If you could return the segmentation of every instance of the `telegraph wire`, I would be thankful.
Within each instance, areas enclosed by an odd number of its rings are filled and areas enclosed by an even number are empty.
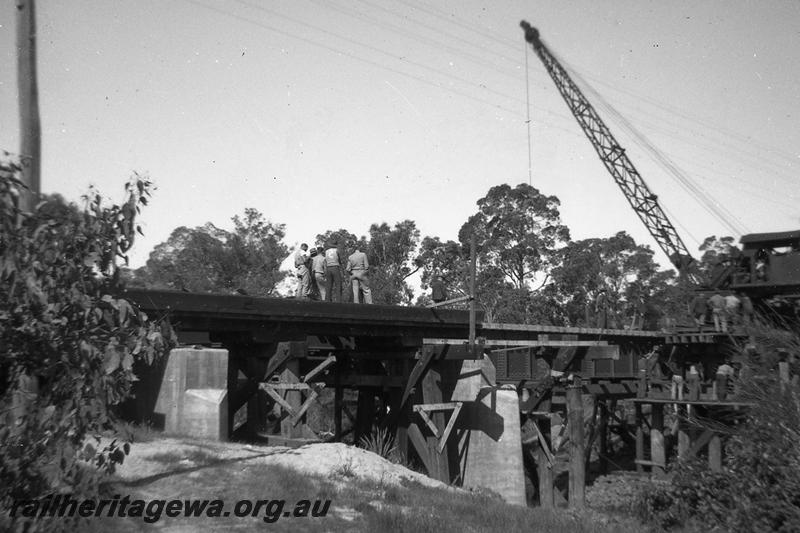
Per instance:
[[[225,11],[214,6],[207,5],[197,0],[183,0],[186,2],[215,12],[220,14],[280,35],[306,43],[355,60],[420,82],[444,91],[449,92],[506,112],[516,117],[519,112],[499,104],[492,102],[413,74],[387,66],[376,61],[353,54],[344,50],[293,34],[282,29]],[[441,74],[446,77],[453,77],[446,74]]]
[[[454,15],[450,15],[438,9],[431,6],[423,7],[409,3],[403,0],[394,0],[397,2],[413,9],[417,9],[446,22],[452,25],[458,26],[471,32],[509,48],[512,52],[516,53],[517,47],[515,40],[498,39],[495,35],[479,30],[475,27],[457,20]],[[516,63],[516,60],[511,57],[498,53],[498,56],[512,63]],[[472,41],[457,38],[474,47],[480,47]]]
[[[523,43],[525,50],[525,71],[526,93],[526,115],[528,159],[528,169],[529,185],[532,185],[532,157],[531,124],[531,109],[530,100],[529,77],[528,61],[529,51],[529,47],[527,42],[523,41]]]
[[[387,28],[404,37],[412,39],[416,42],[424,42],[436,50],[447,49],[470,62],[481,65],[494,71],[501,75],[518,80],[517,74],[497,66],[497,63],[485,58],[466,52],[455,47],[435,39],[416,32],[412,32],[406,29],[388,22],[383,21],[376,17],[359,11],[345,9],[329,1],[317,0],[309,0],[309,1],[327,9],[341,13],[349,17],[358,19]],[[368,3],[363,0],[358,0],[364,3]],[[390,12],[381,7],[384,11]]]
[[[475,86],[495,95],[520,103],[524,102],[523,100],[490,88],[484,85],[475,83],[465,78],[442,72],[437,68],[404,58],[400,57],[376,47],[336,33],[319,26],[314,25],[300,19],[295,18],[264,7],[247,2],[244,0],[233,0],[236,2],[256,10],[261,11],[313,29],[320,32],[378,53],[434,73],[436,75],[450,78],[471,86]]]
[[[755,141],[742,134],[728,130],[710,122],[701,120],[647,96],[631,91],[619,88],[612,84],[597,77],[585,76],[588,78],[593,79],[606,86],[648,103],[669,113],[680,117],[722,135],[746,144],[748,148],[755,146],[780,156],[792,165],[798,164],[798,156],[774,148]],[[421,10],[439,19],[467,30],[477,35],[483,36],[507,47],[511,47],[512,39],[500,39],[493,35],[482,31],[466,23],[459,21],[454,14],[449,14],[432,6],[422,7],[416,6],[402,0],[397,0],[401,3],[412,8]],[[748,166],[752,165],[757,168],[764,162],[775,167],[780,172],[786,172],[785,168],[772,159],[766,159],[754,154],[750,151],[735,147],[720,141],[716,141],[700,131],[698,134],[718,144],[735,157],[742,155],[751,158],[750,161],[759,160],[757,164],[749,163]],[[796,178],[783,175],[777,176],[791,184],[796,184]],[[509,59],[501,54],[496,54],[501,58]]]
[[[402,70],[387,66],[378,62],[292,33],[275,27],[204,4],[196,0],[185,0],[192,4],[259,27],[263,29],[325,49],[329,51],[420,82],[488,106],[508,113],[512,116],[518,116],[519,113],[503,105],[483,99],[462,91]],[[312,26],[316,30],[323,32],[336,38],[348,41],[360,46],[414,66],[427,70],[432,71],[437,75],[464,83],[469,87],[478,87],[511,101],[521,104],[522,100],[484,86],[475,84],[464,78],[441,72],[430,66],[400,58],[390,53],[370,45],[364,44],[321,28]],[[235,1],[253,9],[257,9],[303,25],[308,26],[306,22],[283,15],[274,11],[239,0]],[[545,121],[545,124],[580,138],[577,132],[556,126]],[[569,116],[553,112],[548,113],[567,120],[572,120]],[[468,28],[465,24],[457,23],[457,25]],[[528,101],[526,97],[526,106]]]

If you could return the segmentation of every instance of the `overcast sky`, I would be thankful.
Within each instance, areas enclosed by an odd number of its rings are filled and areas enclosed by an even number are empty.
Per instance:
[[[291,0],[37,1],[40,100],[43,135],[42,189],[76,200],[93,183],[114,200],[122,200],[122,185],[133,171],[149,174],[158,186],[153,202],[143,213],[144,238],[134,247],[132,265],[143,265],[151,249],[177,227],[209,223],[231,229],[230,218],[253,206],[273,221],[287,224],[287,242],[312,241],[317,233],[341,227],[362,236],[373,222],[414,219],[423,233],[451,240],[491,185],[529,182],[526,89],[526,49],[519,20],[526,19],[539,29],[546,44],[697,185],[749,233],[800,228],[797,187],[800,152],[800,1],[580,1]],[[528,51],[533,186],[560,198],[562,218],[575,238],[604,237],[625,229],[640,242],[657,248],[594,153],[537,57]],[[693,252],[705,236],[732,233],[703,207],[593,100]],[[0,4],[0,148],[16,152],[19,146],[13,1]]]

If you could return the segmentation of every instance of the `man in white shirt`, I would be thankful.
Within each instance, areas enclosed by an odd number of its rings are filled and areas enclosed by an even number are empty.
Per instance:
[[[359,291],[363,292],[363,303],[372,304],[372,299],[371,290],[369,286],[368,272],[369,264],[366,254],[356,248],[353,254],[349,255],[346,270],[350,273],[353,293],[353,299],[354,303],[359,303]]]
[[[311,281],[310,272],[308,268],[308,262],[309,258],[307,250],[308,250],[308,245],[304,242],[294,254],[294,265],[297,271],[298,283],[298,287],[296,295],[297,299],[307,299],[309,296]]]
[[[328,245],[324,253],[326,272],[326,282],[327,288],[326,301],[341,302],[342,290],[342,275],[337,241],[333,240]]]

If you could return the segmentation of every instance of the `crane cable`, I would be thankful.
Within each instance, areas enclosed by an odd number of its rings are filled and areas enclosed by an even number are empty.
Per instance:
[[[529,185],[532,186],[532,155],[531,126],[531,116],[530,93],[528,59],[529,53],[529,47],[527,42],[523,41],[523,43],[525,50],[525,72],[526,94],[526,123],[527,127],[528,161],[528,169]]]
[[[579,81],[585,90],[592,94],[594,100],[608,113],[616,118],[619,125],[629,134],[638,145],[650,153],[651,157],[677,181],[699,203],[722,224],[735,234],[740,235],[748,232],[742,221],[717,201],[711,198],[709,194],[689,177],[667,156],[654,145],[640,132],[619,112],[589,84],[575,70],[560,58],[558,58],[574,78]]]

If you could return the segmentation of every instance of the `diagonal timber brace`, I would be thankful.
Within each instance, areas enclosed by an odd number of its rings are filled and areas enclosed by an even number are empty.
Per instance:
[[[420,404],[413,407],[414,412],[417,412],[434,435],[438,440],[437,452],[442,453],[460,412],[464,402],[445,402],[447,403],[425,404]],[[453,411],[443,431],[440,433],[438,429],[430,417],[429,412],[434,411],[445,411],[448,410]]]
[[[325,383],[260,383],[259,388],[264,391],[277,403],[285,410],[290,417],[293,425],[296,426],[310,406],[317,398],[322,389],[325,387]],[[287,391],[291,390],[298,391],[307,390],[311,391],[309,395],[297,411],[286,401],[280,393],[280,391]]]

